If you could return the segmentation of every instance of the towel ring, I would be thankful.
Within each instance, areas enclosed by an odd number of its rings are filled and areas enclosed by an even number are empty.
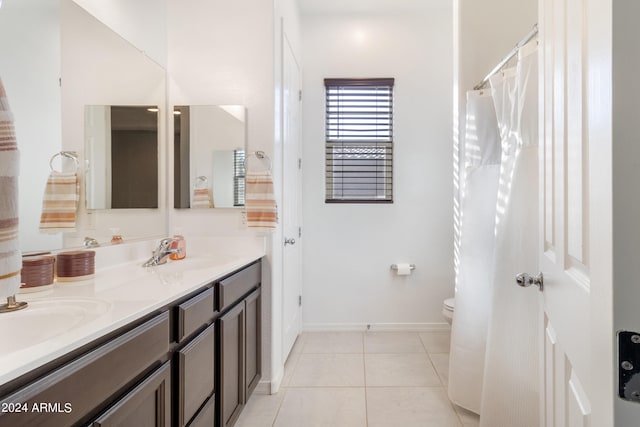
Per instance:
[[[208,178],[205,176],[197,176],[195,180],[194,188],[197,189],[209,188],[208,187]]]
[[[58,157],[65,157],[74,161],[76,168],[75,172],[77,173],[79,169],[80,166],[77,153],[72,151],[60,151],[52,156],[50,160],[49,164],[51,171],[56,171],[53,165],[53,161]],[[62,171],[58,172],[62,173]]]
[[[250,157],[252,155],[260,160],[262,160],[267,159],[269,163],[268,164],[268,171],[271,172],[272,168],[272,160],[266,155],[264,151],[263,151],[257,150],[259,151],[250,152],[246,158],[245,156],[244,162],[244,166],[246,171],[248,168],[248,161]]]

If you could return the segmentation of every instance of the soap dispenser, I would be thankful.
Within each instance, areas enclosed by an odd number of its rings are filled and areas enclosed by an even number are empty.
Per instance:
[[[111,242],[111,244],[119,244],[123,242],[123,239],[121,234],[120,233],[119,228],[109,228],[110,231],[112,235]]]
[[[173,249],[179,249],[179,252],[173,253],[169,256],[171,260],[183,260],[186,256],[186,241],[183,236],[180,228],[176,228],[173,237],[173,242],[170,248]]]

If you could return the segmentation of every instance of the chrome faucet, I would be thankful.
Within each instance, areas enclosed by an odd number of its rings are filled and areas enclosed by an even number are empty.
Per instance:
[[[83,242],[83,246],[86,248],[92,248],[100,246],[98,241],[94,238],[88,236],[84,238]]]
[[[142,267],[148,267],[160,265],[167,263],[167,258],[172,254],[181,254],[181,248],[171,248],[172,244],[176,241],[172,238],[165,238],[160,241],[158,246],[152,253],[151,258],[144,263]]]

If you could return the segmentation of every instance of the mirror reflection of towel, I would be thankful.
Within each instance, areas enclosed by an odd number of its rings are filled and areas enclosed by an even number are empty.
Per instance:
[[[76,225],[77,208],[79,197],[79,184],[76,172],[69,173],[52,171],[49,176],[45,189],[42,207],[42,213],[39,228],[41,232],[46,232],[75,231]]]
[[[19,163],[19,155],[12,114],[1,79],[0,80],[0,207],[0,298],[4,299],[9,296],[15,295],[19,288],[20,284],[22,261],[19,245],[18,187]]]
[[[271,229],[276,228],[278,220],[277,208],[273,186],[273,180],[271,174],[263,172],[259,174],[247,173],[245,178],[246,182],[245,187],[245,206],[247,226],[250,228],[267,228]]]
[[[210,192],[208,188],[195,188],[193,192],[193,199],[192,208],[213,208],[214,206],[212,197]]]

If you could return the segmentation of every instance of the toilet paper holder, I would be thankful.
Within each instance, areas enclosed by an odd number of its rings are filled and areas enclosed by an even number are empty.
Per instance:
[[[398,270],[398,265],[396,264],[391,264],[390,269],[393,270]],[[410,270],[414,270],[416,268],[415,264],[410,264],[409,266]]]

